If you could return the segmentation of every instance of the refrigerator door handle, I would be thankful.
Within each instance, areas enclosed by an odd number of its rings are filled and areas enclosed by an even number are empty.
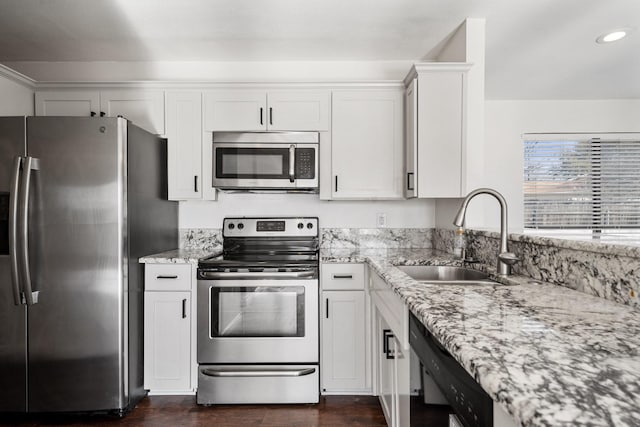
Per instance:
[[[22,163],[22,157],[16,156],[12,173],[10,188],[9,231],[9,241],[10,263],[12,283],[12,288],[15,305],[21,305],[21,292],[19,280],[19,274],[17,244],[17,232],[18,204],[20,184],[20,171]]]
[[[19,214],[20,222],[19,238],[21,239],[21,275],[23,279],[24,288],[24,302],[28,305],[32,305],[38,302],[38,292],[33,292],[30,272],[29,267],[28,232],[28,212],[30,193],[31,170],[39,170],[39,159],[28,156],[23,163],[22,174],[20,186],[20,192],[23,197],[20,201],[20,210]]]

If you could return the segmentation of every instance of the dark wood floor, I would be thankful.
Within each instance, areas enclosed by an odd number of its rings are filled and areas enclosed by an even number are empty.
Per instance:
[[[9,426],[32,427],[39,426],[84,426],[89,425],[98,427],[109,426],[129,427],[184,426],[248,427],[252,426],[275,427],[352,426],[383,427],[387,425],[377,397],[365,396],[322,396],[319,404],[283,405],[217,405],[208,407],[196,405],[194,396],[153,396],[144,398],[124,419],[113,416],[83,416],[35,415],[4,417],[0,416],[0,426]],[[413,419],[420,419],[420,426],[439,427],[448,425],[448,412],[445,408],[430,405],[419,409],[421,413],[412,412]]]
[[[123,419],[105,416],[46,416],[22,416],[0,418],[0,425],[22,426],[82,426],[86,425],[97,426],[143,427],[168,426],[214,426],[218,427],[255,426],[273,427],[340,426],[387,426],[377,398],[368,396],[322,396],[319,405],[219,405],[208,407],[196,405],[194,396],[152,396],[144,399]]]

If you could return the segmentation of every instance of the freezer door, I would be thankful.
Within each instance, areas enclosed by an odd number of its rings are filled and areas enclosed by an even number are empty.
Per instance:
[[[11,190],[12,178],[14,174],[16,157],[25,155],[25,117],[1,117],[0,122],[0,411],[21,412],[26,411],[26,307],[20,303],[16,305],[15,296],[15,284],[12,278],[10,262],[10,254],[16,249],[9,246],[9,210],[11,202],[15,196],[14,191]]]
[[[39,291],[38,303],[28,306],[29,390],[29,412],[116,410],[126,405],[126,335],[126,298],[126,239],[125,206],[126,182],[123,178],[126,164],[126,120],[111,118],[87,118],[35,117],[27,119],[27,154],[38,160],[39,169],[33,172],[29,208],[29,253],[31,277],[34,291]]]

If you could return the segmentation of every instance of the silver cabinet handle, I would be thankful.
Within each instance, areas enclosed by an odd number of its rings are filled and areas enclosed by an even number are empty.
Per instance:
[[[176,279],[179,277],[176,275],[160,275],[156,276],[156,279]]]
[[[242,370],[228,370],[204,369],[201,371],[204,375],[212,377],[296,377],[309,375],[315,373],[315,368],[307,368],[303,369],[293,369],[271,370],[250,369]]]
[[[295,180],[295,154],[296,146],[292,144],[289,148],[289,179],[292,184]]]
[[[273,125],[273,109],[271,106],[269,109],[269,119],[270,125]]]
[[[31,170],[39,170],[39,159],[27,156],[23,164],[23,173],[21,179],[20,193],[23,197],[20,201],[20,220],[21,224],[19,235],[21,241],[22,251],[21,255],[22,261],[21,270],[24,287],[24,295],[27,306],[37,303],[37,292],[33,292],[29,266],[28,235],[28,212],[30,193]]]
[[[263,122],[263,109],[261,106],[260,111],[260,125],[261,125],[265,124]]]
[[[186,298],[182,300],[182,318],[185,319],[187,317],[186,310],[187,299]]]
[[[334,274],[332,275],[333,279],[353,279],[353,275],[351,274]]]
[[[14,162],[11,181],[10,194],[9,225],[9,234],[8,238],[9,242],[10,262],[13,296],[15,305],[21,305],[21,299],[20,295],[21,291],[19,281],[18,259],[17,246],[17,230],[18,202],[20,185],[20,170],[22,162],[22,158],[17,156]]]

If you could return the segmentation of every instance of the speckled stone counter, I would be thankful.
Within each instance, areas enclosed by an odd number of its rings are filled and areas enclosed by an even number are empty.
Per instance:
[[[220,248],[194,249],[185,249],[183,248],[146,256],[139,259],[139,263],[188,263],[197,264],[200,259],[221,253],[222,249]]]
[[[516,421],[525,426],[640,426],[640,313],[637,309],[563,287],[537,282],[523,276],[514,276],[507,282],[518,286],[477,286],[420,284],[393,266],[401,264],[432,264],[455,263],[450,255],[431,250],[383,250],[341,251],[322,250],[322,262],[366,262],[384,279],[407,304],[411,310],[455,358]],[[479,266],[491,273],[491,266]]]

